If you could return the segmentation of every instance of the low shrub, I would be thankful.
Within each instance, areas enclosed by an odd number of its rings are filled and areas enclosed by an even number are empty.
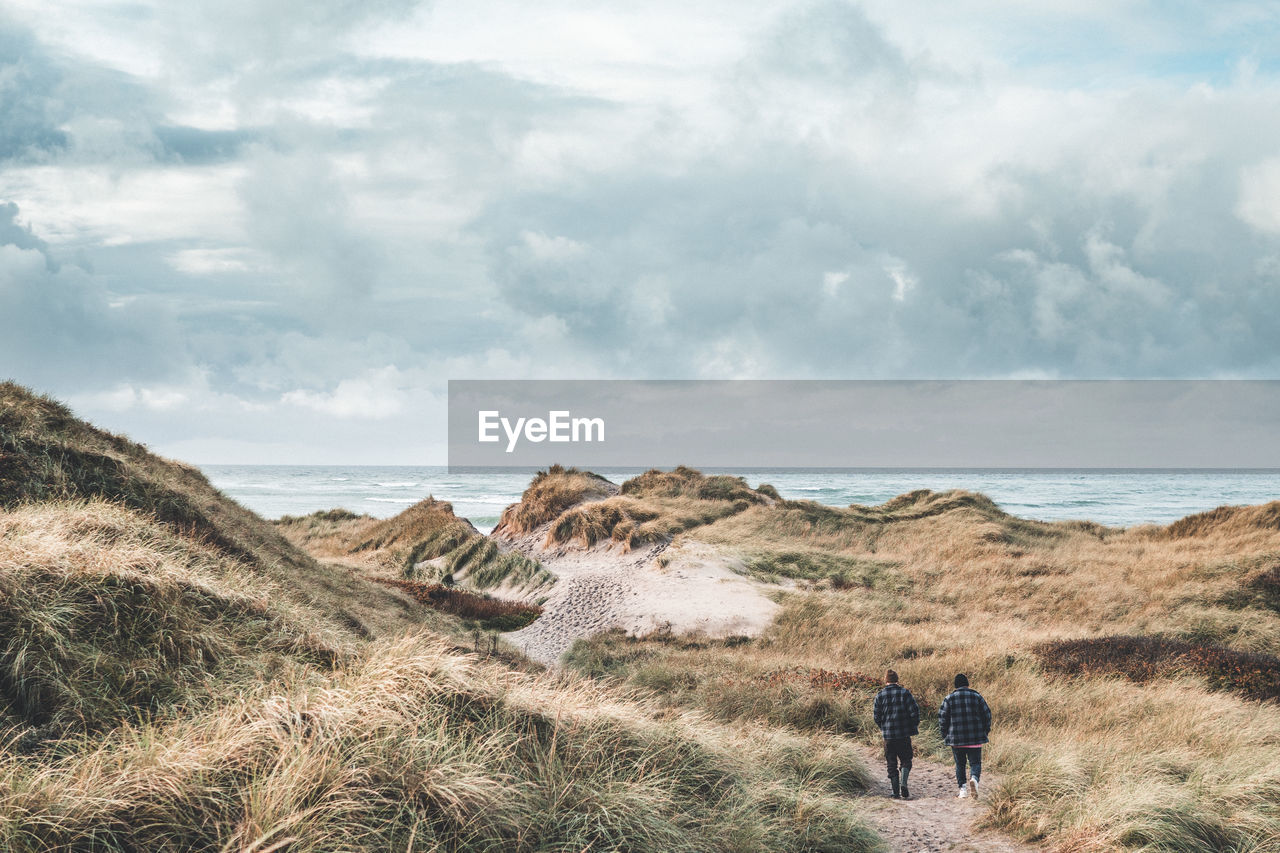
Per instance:
[[[747,573],[764,578],[783,577],[801,580],[817,581],[827,579],[835,589],[866,588],[888,588],[901,591],[907,584],[895,562],[884,561],[840,554],[831,551],[813,549],[807,550],[765,551],[754,554],[743,560]]]
[[[1254,576],[1248,583],[1248,588],[1254,595],[1258,603],[1269,609],[1280,612],[1280,562]]]
[[[377,578],[378,583],[403,590],[420,602],[440,611],[452,614],[461,618],[480,622],[487,630],[512,631],[527,626],[542,614],[543,608],[536,605],[502,599],[470,592],[445,585],[404,580]]]
[[[1232,691],[1249,699],[1280,701],[1280,657],[1239,651],[1220,645],[1195,643],[1167,637],[1118,635],[1107,637],[1049,642],[1041,644],[1033,649],[1048,670],[1076,675],[1121,675],[1139,683],[1165,676],[1191,674],[1203,677],[1211,689]]]
[[[517,535],[532,532],[542,525],[557,518],[561,513],[588,499],[604,497],[616,493],[616,487],[606,479],[595,474],[553,464],[547,471],[539,471],[523,494],[520,502],[505,509],[494,534]]]
[[[863,689],[878,690],[884,685],[879,679],[862,673],[842,670],[832,671],[827,669],[794,667],[771,672],[757,679],[767,684],[801,684],[815,689],[830,690],[846,690]]]
[[[726,475],[708,475],[687,466],[679,466],[672,470],[665,472],[658,469],[652,469],[623,483],[620,492],[625,495],[672,498],[677,497],[690,497],[702,500],[731,501],[743,500],[751,504],[765,503],[765,496],[760,491],[751,489],[743,478]],[[775,491],[768,497],[777,497]]]

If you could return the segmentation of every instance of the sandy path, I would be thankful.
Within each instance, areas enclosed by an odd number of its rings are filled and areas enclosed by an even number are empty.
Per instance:
[[[677,632],[699,631],[710,636],[756,635],[771,623],[779,607],[767,594],[775,589],[738,574],[733,563],[711,546],[689,541],[673,547],[658,545],[644,551],[625,553],[613,547],[543,549],[545,529],[517,539],[501,539],[502,547],[518,550],[537,559],[558,576],[539,619],[522,630],[506,634],[504,638],[531,658],[553,667],[576,640],[616,627],[635,635],[665,629]],[[881,751],[865,746],[861,750],[874,779],[868,796],[860,800],[866,815],[896,853],[1035,853],[1038,849],[972,828],[980,806],[968,800],[958,800],[952,767],[917,757],[911,778],[912,800],[892,800]]]
[[[558,576],[539,619],[526,628],[505,635],[506,639],[530,658],[553,666],[575,640],[618,627],[635,636],[666,629],[677,633],[698,632],[713,637],[759,634],[772,620],[780,606],[768,597],[769,587],[735,572],[732,565],[712,548],[693,542],[669,549],[665,544],[626,554],[615,547],[540,549],[538,535],[508,545],[535,557]]]
[[[910,779],[911,800],[892,800],[882,752],[872,747],[862,747],[861,751],[874,779],[869,795],[864,801],[866,817],[890,844],[890,849],[896,853],[1033,853],[1044,848],[1023,844],[991,833],[974,830],[973,824],[981,809],[980,803],[956,798],[957,789],[953,767],[916,756]],[[984,788],[994,784],[998,777],[984,772]]]

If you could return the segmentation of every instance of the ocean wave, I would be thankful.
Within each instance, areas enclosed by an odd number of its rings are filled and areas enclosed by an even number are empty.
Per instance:
[[[511,496],[482,496],[435,494],[436,499],[462,504],[474,504],[500,506],[504,507],[520,500],[519,495]]]
[[[778,471],[750,475],[750,479],[771,482],[786,499],[809,499],[825,505],[876,504],[917,488],[945,489],[959,487],[984,493],[1015,515],[1048,520],[1083,517],[1109,524],[1165,523],[1221,505],[1262,503],[1280,497],[1280,472],[1259,472],[1025,471],[907,471],[822,473]],[[524,474],[449,474],[445,468],[398,466],[394,469],[350,466],[339,476],[334,468],[306,468],[299,466],[228,466],[208,471],[212,483],[266,518],[345,506],[392,514],[431,494],[454,505],[460,516],[470,516],[478,528],[494,522],[503,508],[518,501],[529,480]],[[402,479],[387,479],[387,474],[404,474]]]

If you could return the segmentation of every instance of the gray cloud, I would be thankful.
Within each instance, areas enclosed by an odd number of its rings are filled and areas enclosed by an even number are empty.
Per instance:
[[[841,87],[851,84],[858,88],[877,81],[898,94],[913,87],[917,72],[901,49],[889,41],[880,27],[876,26],[859,8],[839,0],[821,0],[785,14],[772,30],[763,45],[756,61],[762,71],[803,80],[821,86]]]
[[[158,125],[152,129],[160,148],[160,156],[189,164],[205,164],[229,161],[237,158],[245,146],[259,140],[262,134],[254,130],[210,130],[178,125]]]
[[[162,4],[155,15],[172,62],[198,75],[235,78],[252,77],[270,69],[304,68],[318,59],[331,57],[346,39],[361,28],[385,20],[399,20],[421,5],[423,0],[280,0],[266,4],[255,0],[197,0],[193,2]]]
[[[499,14],[482,30],[453,30],[430,51],[373,48],[369,33],[426,20],[420,42],[459,16],[423,17],[418,3],[322,3],[141,5],[127,21],[99,10],[97,24],[140,46],[138,63],[110,68],[101,49],[54,47],[38,22],[0,26],[0,197],[18,202],[0,209],[0,370],[52,392],[77,395],[95,412],[188,451],[246,452],[257,436],[307,434],[310,460],[367,429],[395,455],[398,438],[437,420],[444,379],[470,377],[1073,377],[1274,376],[1280,368],[1280,158],[1280,90],[1262,52],[1251,72],[1198,85],[1195,67],[1164,76],[1077,44],[1082,63],[1125,73],[1060,84],[1060,57],[1034,58],[1046,43],[984,12],[996,52],[967,54],[894,8],[824,0],[776,14],[743,7],[766,27],[745,26],[732,56],[688,67],[681,19],[670,22],[671,45],[629,44],[624,24],[579,38],[558,30],[515,33]],[[1165,21],[1146,64],[1168,55],[1204,65],[1196,37]],[[500,38],[514,55],[499,61],[477,57]],[[602,3],[589,23],[617,13]],[[1207,41],[1225,51],[1225,29]]]
[[[143,381],[162,381],[181,377],[184,356],[180,343],[171,333],[172,323],[164,310],[148,304],[128,306],[113,299],[102,280],[78,266],[58,263],[45,244],[17,221],[19,210],[15,204],[0,205],[0,374],[46,388],[57,388],[69,393],[97,388],[127,376]]]
[[[60,73],[43,55],[35,39],[27,32],[10,24],[0,17],[0,161],[31,158],[38,158],[45,153],[65,148],[67,141],[66,134],[57,127],[60,117],[55,95],[60,83]]]
[[[1263,156],[1278,127],[1259,116],[1249,95],[1214,105],[1189,94],[1155,91],[1155,99],[1103,103],[1093,120],[1109,138],[1040,159],[1031,151],[987,158],[970,181],[972,192],[991,195],[977,212],[951,190],[922,183],[893,135],[906,129],[923,173],[947,172],[908,115],[922,109],[917,81],[940,73],[903,57],[856,9],[840,3],[824,3],[784,20],[732,84],[737,125],[723,160],[694,160],[672,175],[670,163],[658,163],[548,192],[503,199],[478,226],[489,238],[492,270],[509,303],[532,316],[550,313],[563,319],[570,334],[624,374],[639,364],[661,375],[711,375],[888,376],[1172,376],[1271,375],[1280,365],[1280,292],[1275,289],[1276,242],[1236,216],[1239,166]],[[858,137],[868,123],[881,132],[869,162],[856,155]],[[645,329],[643,314],[660,294],[660,333]],[[845,91],[825,116],[805,110]],[[939,83],[946,90],[966,86],[969,78],[960,73]],[[968,128],[1007,149],[995,129]],[[783,118],[762,128],[755,118],[773,111]],[[1072,122],[1069,97],[1054,121]],[[1261,119],[1269,132],[1244,128]],[[776,102],[780,91],[799,106]],[[841,132],[853,150],[841,152]]]

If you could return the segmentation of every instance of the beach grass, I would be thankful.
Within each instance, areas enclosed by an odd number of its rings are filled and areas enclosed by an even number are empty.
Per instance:
[[[536,561],[519,553],[499,548],[493,540],[479,533],[470,522],[455,515],[451,503],[428,497],[389,519],[380,519],[339,509],[320,511],[304,516],[284,516],[274,524],[295,545],[316,557],[348,565],[358,565],[373,578],[398,577],[407,581],[443,581],[482,590],[501,588],[526,594],[554,583],[556,579]]]
[[[530,624],[542,614],[543,608],[538,605],[480,594],[442,584],[396,579],[379,579],[378,582],[404,590],[417,600],[439,611],[457,616],[464,621],[464,627],[471,627],[472,623],[481,630],[505,632],[518,630]]]
[[[623,552],[668,542],[679,533],[703,526],[758,505],[775,503],[777,493],[765,486],[766,492],[750,488],[742,478],[722,475],[708,476],[684,465],[667,472],[654,468],[622,483],[620,487],[587,472],[555,466],[538,472],[519,502],[506,510],[494,534],[507,539],[546,529],[540,547],[574,546],[591,548],[602,543]]]
[[[829,508],[687,469],[648,473],[617,487],[585,472],[553,468],[534,479],[528,506],[503,513],[509,529],[542,537],[564,525],[562,547],[664,542],[668,559],[687,545],[776,585],[781,611],[760,637],[604,634],[578,643],[566,659],[575,675],[466,654],[468,624],[535,610],[433,582],[490,576],[496,586],[546,570],[455,518],[448,503],[429,501],[385,522],[336,510],[271,525],[224,498],[196,472],[80,422],[57,403],[5,383],[0,399],[0,846],[17,851],[62,850],[876,850],[883,844],[862,820],[856,796],[869,782],[856,743],[877,741],[870,705],[881,672],[892,665],[925,709],[918,750],[946,762],[933,711],[963,671],[994,711],[981,822],[1062,851],[1268,851],[1280,846],[1280,712],[1274,683],[1280,639],[1280,504],[1221,508],[1162,527],[1108,528],[1087,522],[1043,523],[1014,518],[977,493],[916,491],[874,507]],[[472,618],[421,604],[435,590]]]
[[[950,759],[937,734],[936,709],[959,671],[990,701],[996,719],[986,765],[1002,779],[984,793],[985,824],[1060,850],[1262,851],[1275,848],[1280,835],[1280,707],[1273,692],[1280,623],[1272,595],[1280,553],[1279,504],[1217,510],[1164,527],[1108,528],[1085,522],[1043,523],[1010,517],[980,494],[916,492],[875,507],[832,508],[798,501],[753,507],[677,536],[667,553],[678,553],[683,543],[713,544],[759,577],[789,579],[776,622],[757,639],[710,640],[658,634],[634,639],[614,633],[577,643],[566,661],[593,677],[644,689],[674,708],[695,708],[717,719],[841,734],[874,743],[878,734],[871,717],[872,680],[893,666],[926,710],[918,747],[943,762]]]
[[[162,724],[122,725],[102,737],[59,742],[57,760],[39,761],[0,752],[0,843],[6,850],[405,850],[870,851],[883,847],[848,804],[865,783],[865,774],[847,745],[834,738],[815,740],[759,728],[719,726],[695,714],[657,715],[644,702],[577,680],[518,675],[453,651],[443,642],[424,636],[378,642],[331,673],[310,670],[253,688],[227,705]]]
[[[669,709],[636,692],[464,652],[465,621],[415,601],[418,581],[368,574],[373,563],[315,560],[182,467],[84,425],[52,401],[3,385],[0,533],[0,849],[16,851],[271,851],[391,850],[878,851],[885,845],[862,819],[855,798],[868,781],[853,744],[836,736],[720,722],[696,711]],[[294,525],[328,547],[374,526],[348,512],[329,512]],[[537,610],[446,587],[445,598],[479,617]],[[369,550],[414,549],[423,531],[405,523],[405,537],[378,541]],[[482,536],[455,568],[502,558]]]

